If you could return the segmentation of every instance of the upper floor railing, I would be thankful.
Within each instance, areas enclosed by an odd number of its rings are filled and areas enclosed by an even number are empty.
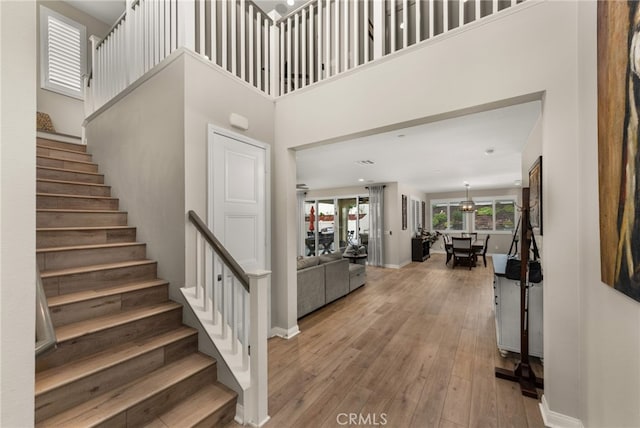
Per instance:
[[[91,113],[115,96],[177,49],[183,47],[191,50],[257,89],[273,97],[283,95],[327,79],[408,47],[439,36],[510,8],[525,0],[312,0],[284,17],[268,16],[250,0],[127,0],[125,12],[104,39],[92,38],[92,80],[87,96],[87,111]]]

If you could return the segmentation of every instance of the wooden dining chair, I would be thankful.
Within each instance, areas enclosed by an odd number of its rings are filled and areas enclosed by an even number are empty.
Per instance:
[[[453,261],[452,268],[455,268],[456,265],[465,262],[471,271],[475,261],[475,254],[472,247],[472,238],[463,238],[451,237],[452,241]]]
[[[443,234],[443,238],[444,246],[446,253],[446,260],[445,265],[448,265],[453,256],[453,249],[451,241],[451,237],[447,234]]]
[[[486,255],[488,247],[488,243],[490,236],[491,235],[487,235],[484,241],[484,245],[483,245],[482,249],[480,249],[476,250],[476,259],[477,257],[478,256],[482,256],[485,268],[486,267],[487,267]]]
[[[477,241],[478,237],[478,233],[476,232],[471,233],[467,232],[464,232],[460,235],[464,238],[472,238],[472,242]]]

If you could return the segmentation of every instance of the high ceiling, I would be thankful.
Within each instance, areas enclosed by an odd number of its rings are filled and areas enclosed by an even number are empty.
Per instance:
[[[541,112],[540,101],[531,102],[407,128],[337,143],[297,151],[297,182],[306,184],[310,189],[320,189],[366,185],[370,183],[400,182],[427,193],[434,193],[464,190],[464,182],[468,182],[471,189],[492,189],[516,187],[516,181],[522,179],[521,154],[529,136]],[[374,165],[362,165],[357,162],[364,161],[373,161]]]

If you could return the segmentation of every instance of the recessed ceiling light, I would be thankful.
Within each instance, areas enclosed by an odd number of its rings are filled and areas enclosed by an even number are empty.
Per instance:
[[[515,180],[514,183],[514,185],[519,186],[522,184],[521,180]]]
[[[486,149],[484,153],[486,154],[484,155],[492,155],[494,153],[494,149],[493,148],[489,148],[487,149]]]
[[[375,162],[371,160],[361,160],[354,162],[357,164],[367,166],[367,165],[371,165],[375,164]]]
[[[290,6],[293,6],[295,2],[295,0],[287,0],[287,4]]]
[[[359,178],[358,180],[359,182],[363,182],[366,180],[363,178]]]

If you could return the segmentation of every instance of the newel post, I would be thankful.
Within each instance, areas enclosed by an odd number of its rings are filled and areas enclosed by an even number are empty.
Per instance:
[[[250,373],[251,381],[249,393],[245,400],[245,409],[248,413],[248,421],[251,425],[259,427],[269,420],[268,409],[268,367],[267,363],[268,355],[267,343],[268,329],[267,307],[268,303],[268,282],[271,272],[261,270],[248,273],[250,285],[250,334],[249,338],[250,350]]]
[[[195,29],[196,27],[195,0],[182,0],[177,2],[178,8],[177,14],[178,18],[178,47],[185,47],[195,52]]]

